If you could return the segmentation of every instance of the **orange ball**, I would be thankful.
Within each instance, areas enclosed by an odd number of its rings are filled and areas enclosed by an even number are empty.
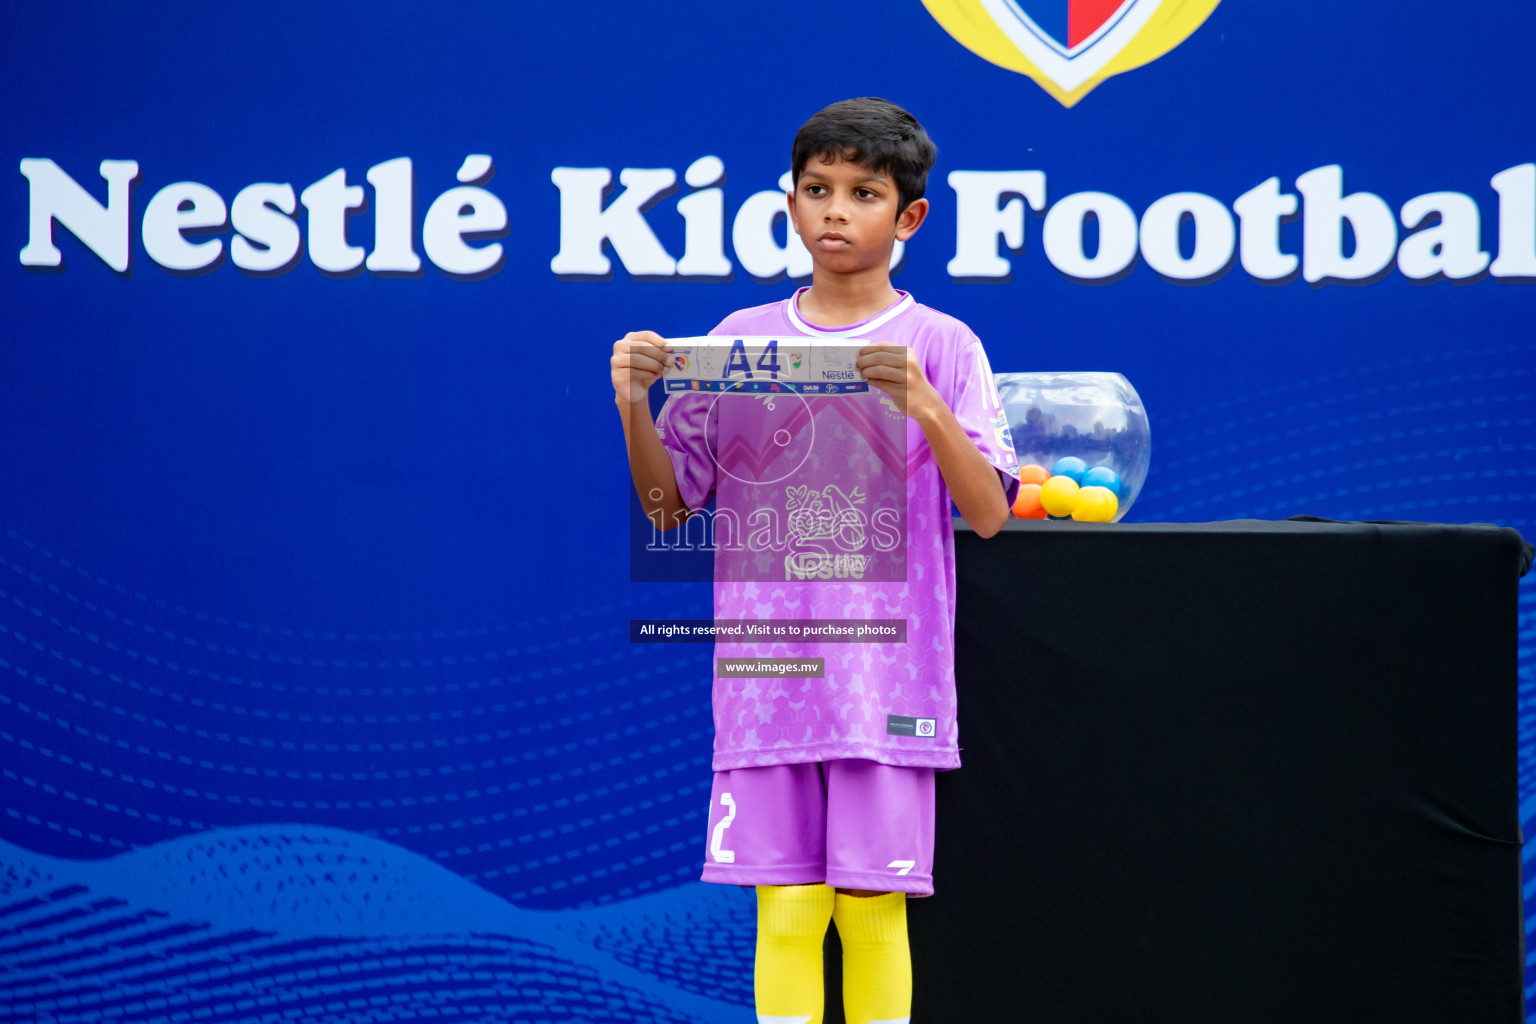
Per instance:
[[[1041,465],[1031,463],[1019,467],[1019,479],[1022,484],[1042,485],[1050,477],[1050,473]]]
[[[1025,483],[1020,485],[1017,495],[1012,507],[1013,516],[1020,519],[1046,519],[1047,514],[1041,503],[1040,497],[1041,491],[1041,485],[1036,483]]]

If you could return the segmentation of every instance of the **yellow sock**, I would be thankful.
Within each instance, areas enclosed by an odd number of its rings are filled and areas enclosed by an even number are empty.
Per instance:
[[[822,1024],[824,1010],[823,941],[833,912],[834,890],[823,884],[758,887],[758,926],[755,973],[755,997],[759,1024]]]
[[[843,994],[847,1024],[909,1024],[911,1009],[912,987],[911,961],[906,922],[906,895],[896,892],[870,897],[856,897],[840,893],[836,895],[834,915],[843,950]]]

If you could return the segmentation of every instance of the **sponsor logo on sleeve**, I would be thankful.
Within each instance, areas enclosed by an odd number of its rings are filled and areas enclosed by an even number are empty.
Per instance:
[[[999,411],[992,419],[991,423],[996,443],[1000,453],[1005,453],[1013,454],[1015,450],[1011,435],[1011,431],[1003,412]]]

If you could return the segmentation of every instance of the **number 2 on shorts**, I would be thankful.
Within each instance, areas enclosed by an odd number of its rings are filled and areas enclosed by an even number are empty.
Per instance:
[[[725,792],[720,795],[720,804],[728,808],[727,814],[718,822],[713,830],[710,847],[711,854],[717,863],[735,863],[735,852],[723,848],[725,833],[733,822],[736,815],[736,805],[731,793]]]

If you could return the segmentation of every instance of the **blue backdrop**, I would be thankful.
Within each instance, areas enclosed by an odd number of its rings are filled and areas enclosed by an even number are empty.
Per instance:
[[[1529,533],[1536,492],[1533,392],[1536,156],[1536,7],[1500,0],[1448,20],[1445,4],[1225,3],[1166,57],[1103,82],[1072,108],[953,40],[919,1],[809,5],[241,4],[9,4],[0,15],[0,156],[0,231],[13,247],[0,279],[0,1019],[256,1020],[301,1010],[323,1019],[740,1020],[748,1013],[753,916],[750,895],[698,884],[709,779],[709,649],[626,643],[629,617],[708,615],[707,586],[628,583],[629,485],[605,364],[613,339],[633,328],[699,335],[730,311],[787,294],[758,194],[777,189],[794,129],[828,101],[861,94],[891,97],[921,118],[941,148],[930,220],[909,246],[895,283],[975,328],[998,370],[1115,369],[1135,383],[1151,415],[1154,461],[1132,520],[1328,517],[1497,522]],[[1291,196],[1306,173],[1339,165],[1345,193],[1373,193],[1397,223],[1328,220],[1329,196],[1303,188],[1311,210],[1273,221],[1282,253],[1356,253],[1439,229],[1445,240],[1349,282],[1255,275],[1235,244],[1225,271],[1179,282],[1153,247],[1096,281],[1068,275],[1070,250],[1043,242],[1049,209],[1076,192],[1108,193],[1139,217],[1164,195],[1200,192],[1226,207],[1271,177]],[[1021,213],[1022,247],[983,220],[957,221],[952,171],[1040,171],[1044,201]],[[1531,583],[1520,588],[1521,742],[1536,730]],[[950,274],[967,230],[1009,263],[1001,275]],[[1125,243],[1105,204],[1071,234],[1089,257]],[[1183,260],[1221,233],[1208,208],[1180,228]],[[1536,749],[1521,747],[1522,822],[1536,818]],[[1472,261],[1423,281],[1404,274],[1464,249]],[[1461,193],[1438,204],[1422,225],[1401,208],[1424,193]],[[556,169],[607,169],[613,185],[581,185]]]

